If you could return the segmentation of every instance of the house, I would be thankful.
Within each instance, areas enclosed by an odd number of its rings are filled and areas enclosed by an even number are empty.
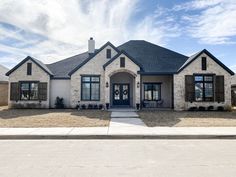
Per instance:
[[[45,64],[38,60],[29,56],[27,57],[7,73],[10,83],[9,96],[9,107],[25,107],[54,108],[57,95],[64,98],[65,106],[69,108],[74,108],[78,105],[99,104],[107,105],[107,107],[156,107],[171,108],[177,110],[185,110],[193,107],[206,106],[231,106],[231,84],[230,77],[235,74],[227,67],[209,52],[205,49],[189,57],[159,46],[143,40],[131,40],[117,47],[108,42],[98,49],[95,49],[95,42],[93,38],[88,39],[88,51],[51,64]]]
[[[8,72],[8,69],[1,65],[0,66],[0,106],[4,106],[8,104],[8,78],[9,77],[5,76],[6,72]]]

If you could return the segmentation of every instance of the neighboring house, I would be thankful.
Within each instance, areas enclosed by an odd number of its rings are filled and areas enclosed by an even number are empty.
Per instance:
[[[95,42],[91,37],[88,43],[88,52],[83,53],[51,64],[44,64],[38,60],[28,56],[20,63],[7,73],[11,86],[10,90],[9,107],[36,107],[45,108],[54,107],[55,101],[57,96],[64,98],[66,107],[70,107],[74,108],[79,104],[101,104],[105,105],[109,103],[109,107],[156,107],[173,108],[176,110],[185,110],[195,106],[231,106],[231,86],[230,77],[235,74],[205,49],[190,57],[178,53],[143,40],[131,40],[117,47],[108,42],[98,49],[95,49]]]
[[[0,106],[7,105],[8,103],[8,78],[5,74],[9,71],[8,69],[1,65],[0,66]]]

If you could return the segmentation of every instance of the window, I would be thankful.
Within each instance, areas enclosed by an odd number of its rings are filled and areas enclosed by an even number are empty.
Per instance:
[[[144,100],[151,101],[156,101],[161,99],[161,84],[159,83],[145,83],[144,86]]]
[[[195,86],[195,101],[213,101],[213,96],[214,98],[213,92],[214,94],[213,85],[213,76],[211,75],[196,75],[194,76]]]
[[[32,63],[27,63],[27,75],[32,75]]]
[[[110,59],[111,57],[111,49],[107,49],[106,51],[106,55],[107,59]]]
[[[125,57],[120,57],[120,67],[125,67]]]
[[[202,70],[207,70],[207,62],[206,57],[202,57]]]
[[[82,87],[81,98],[82,100],[91,101],[98,101],[100,98],[100,77],[98,76],[82,76],[82,82],[81,89]]]
[[[22,82],[20,85],[20,99],[23,100],[37,100],[38,98],[38,82]]]

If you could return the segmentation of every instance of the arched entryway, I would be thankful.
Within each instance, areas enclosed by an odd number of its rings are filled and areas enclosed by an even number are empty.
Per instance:
[[[126,72],[117,72],[119,73],[114,73],[114,74],[110,76],[110,99],[111,107],[134,107],[135,99],[135,86],[134,88],[135,82],[135,76],[130,73]]]
[[[235,107],[236,107],[236,85],[233,85],[231,90],[232,102],[232,106]]]

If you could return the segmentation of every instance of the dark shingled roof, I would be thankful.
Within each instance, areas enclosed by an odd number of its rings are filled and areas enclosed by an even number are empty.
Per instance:
[[[123,50],[131,56],[132,56],[134,60],[135,60],[142,65],[142,69],[141,73],[147,73],[145,74],[152,73],[160,74],[167,73],[176,73],[181,66],[185,63],[188,58],[188,57],[178,53],[170,50],[151,43],[143,40],[132,40],[125,43],[118,47],[119,50]]]
[[[69,73],[75,68],[86,60],[89,56],[88,52],[84,52],[84,53],[79,54],[68,58],[51,64],[47,64],[47,66],[54,74],[54,78],[70,78]]]

